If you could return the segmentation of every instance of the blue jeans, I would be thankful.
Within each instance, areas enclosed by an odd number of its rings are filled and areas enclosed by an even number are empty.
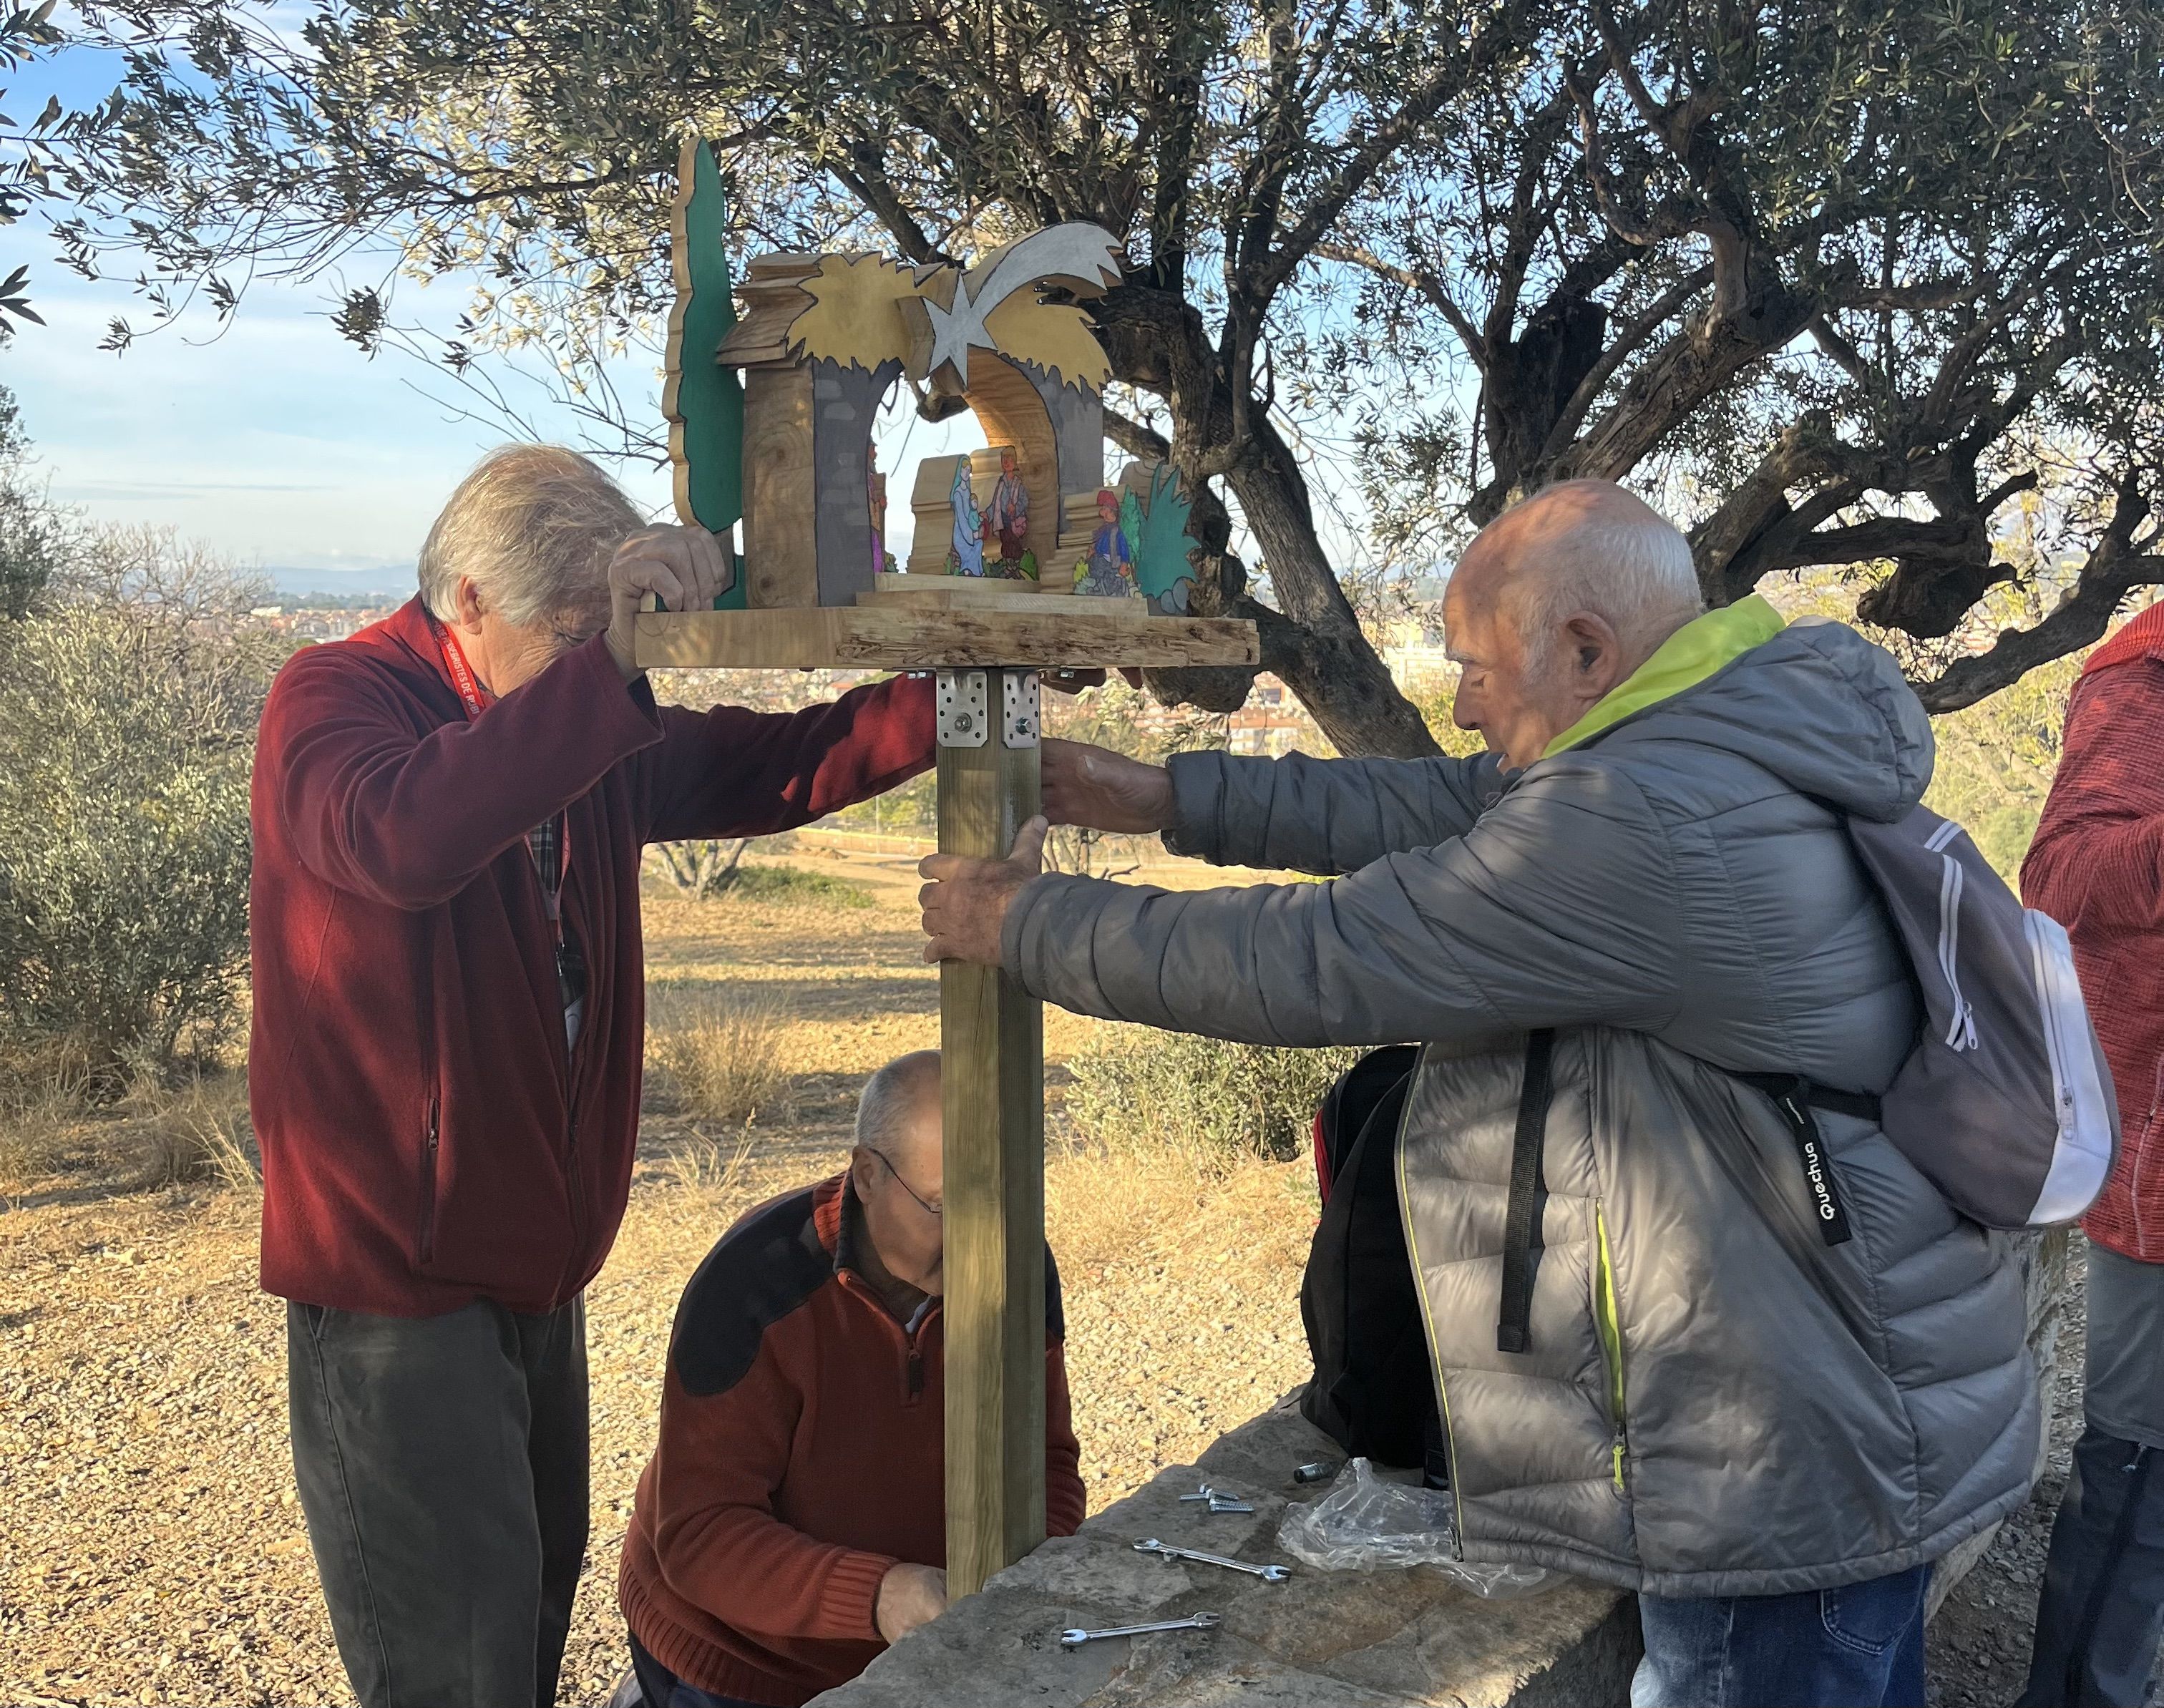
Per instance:
[[[1690,1599],[1640,1596],[1646,1653],[1631,1683],[1631,1708],[1924,1708],[1924,1605],[1930,1567],[1919,1567],[1890,1576],[1828,1590],[1764,1596]]]
[[[719,1696],[685,1682],[666,1669],[645,1649],[634,1635],[628,1637],[633,1667],[621,1681],[608,1708],[761,1708],[742,1699]]]

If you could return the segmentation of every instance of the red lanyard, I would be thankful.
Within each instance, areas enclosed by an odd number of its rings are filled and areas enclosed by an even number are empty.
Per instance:
[[[469,723],[476,719],[494,702],[473,671],[454,634],[432,613],[427,618],[445,669],[459,696]],[[559,855],[557,873],[553,885],[544,876],[541,886],[546,916],[554,931],[560,949],[565,941],[561,914],[561,892],[570,865],[570,843],[567,814],[559,812],[554,820]]]

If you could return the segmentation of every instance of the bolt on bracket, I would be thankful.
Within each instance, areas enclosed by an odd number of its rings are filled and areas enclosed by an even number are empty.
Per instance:
[[[990,728],[985,670],[940,670],[936,677],[936,725],[938,745],[943,748],[978,748],[986,745]]]
[[[1033,748],[1040,744],[1040,679],[1038,671],[1011,670],[1002,672],[1002,745],[1010,749]]]

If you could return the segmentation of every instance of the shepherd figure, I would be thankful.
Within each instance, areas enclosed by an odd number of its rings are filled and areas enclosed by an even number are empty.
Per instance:
[[[1100,488],[1097,499],[1100,521],[1087,557],[1077,568],[1074,591],[1078,594],[1118,597],[1132,595],[1137,586],[1129,539],[1121,524],[1120,497],[1111,488]]]
[[[1029,523],[1029,502],[1027,491],[1018,474],[1015,449],[1003,447],[1000,453],[1001,470],[986,514],[987,534],[998,539],[1000,572],[1009,579],[1030,578],[1035,567],[1028,559],[1026,543]]]

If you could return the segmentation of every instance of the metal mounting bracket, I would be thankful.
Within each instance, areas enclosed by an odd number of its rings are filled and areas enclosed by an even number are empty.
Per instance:
[[[981,670],[940,670],[936,675],[936,724],[938,745],[946,748],[976,748],[986,745],[990,728],[986,672]]]
[[[1011,749],[1033,748],[1040,744],[1040,679],[1038,671],[1011,670],[1002,672],[1002,744]]]

